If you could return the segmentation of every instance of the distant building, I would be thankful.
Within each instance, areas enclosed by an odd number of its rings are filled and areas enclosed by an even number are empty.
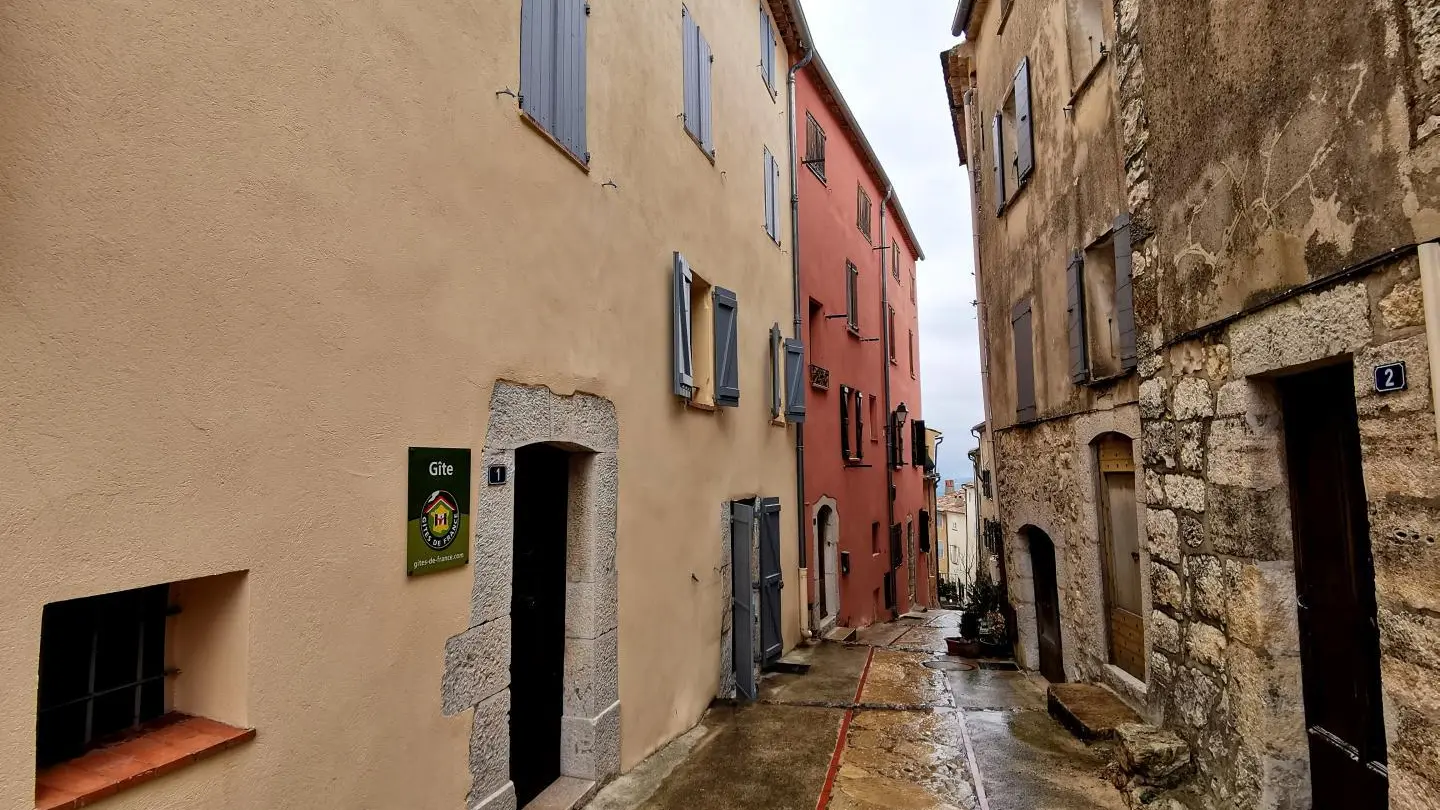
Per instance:
[[[977,536],[978,520],[977,488],[973,482],[966,482],[957,487],[953,480],[945,480],[944,493],[937,500],[939,542],[944,546],[946,559],[945,576],[949,582],[962,588],[962,595],[973,584],[983,560]]]

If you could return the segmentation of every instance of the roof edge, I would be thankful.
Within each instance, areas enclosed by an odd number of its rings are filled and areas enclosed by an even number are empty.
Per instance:
[[[964,35],[969,25],[970,20],[975,4],[975,0],[959,0],[959,2],[952,23],[952,35],[958,37]]]

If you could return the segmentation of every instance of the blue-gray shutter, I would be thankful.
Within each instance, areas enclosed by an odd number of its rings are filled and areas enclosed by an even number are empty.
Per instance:
[[[1016,413],[1018,422],[1032,422],[1037,416],[1034,374],[1034,349],[1032,329],[1032,312],[1030,299],[1025,299],[1015,305],[1012,311],[1012,329],[1014,349],[1014,365],[1016,384]]]
[[[711,49],[702,32],[697,28],[699,91],[700,139],[703,149],[713,157],[716,151],[715,147],[713,126],[712,87],[712,73],[713,61]]]
[[[588,162],[586,130],[586,92],[587,82],[586,59],[587,54],[586,41],[588,18],[588,3],[584,0],[557,0],[556,24],[555,127],[552,131],[556,138],[576,156]]]
[[[780,504],[778,498],[762,498],[760,508],[759,554],[760,558],[760,576],[761,664],[768,664],[779,659],[783,651],[781,591],[783,587],[780,554]]]
[[[752,504],[741,501],[731,502],[731,561],[733,664],[736,679],[737,697],[752,700],[756,697],[754,673],[754,620],[751,549],[754,537],[755,508]]]
[[[686,131],[699,142],[702,137],[700,107],[700,74],[698,53],[699,41],[699,32],[693,17],[686,7],[682,7],[683,76],[684,88],[684,118]]]
[[[1027,56],[1022,60],[1015,76],[1013,89],[1015,101],[1017,142],[1016,147],[1018,183],[1024,183],[1034,169],[1033,128],[1031,105],[1030,67]]]
[[[760,37],[761,57],[760,68],[767,87],[773,92],[775,88],[775,55],[777,46],[772,19],[762,3],[759,8],[760,26]]]
[[[775,210],[776,206],[775,189],[776,188],[773,157],[768,147],[764,147],[763,160],[764,186],[764,205],[765,227],[767,233],[772,239],[776,239]]]
[[[522,0],[521,21],[521,78],[520,97],[522,110],[549,133],[554,131],[553,111],[555,103],[553,73],[555,58],[556,26],[556,5],[554,0]]]
[[[680,253],[676,252],[674,258],[672,289],[673,341],[673,393],[680,397],[689,398],[693,390],[693,360],[691,334],[691,288],[693,277],[690,267]]]
[[[1121,364],[1125,371],[1135,370],[1138,365],[1136,333],[1133,299],[1133,266],[1131,228],[1131,221],[1128,213],[1123,213],[1115,220],[1112,238],[1115,252],[1115,304]]]
[[[770,356],[772,389],[771,408],[771,419],[779,419],[784,411],[783,391],[784,387],[783,368],[783,337],[778,323],[773,325],[770,331]]]
[[[786,391],[786,413],[788,421],[795,423],[805,422],[806,402],[804,349],[801,340],[787,338],[784,342]]]
[[[1003,212],[1006,199],[1004,161],[1003,128],[1001,114],[997,113],[992,120],[993,172],[995,191],[996,212],[997,216]]]
[[[740,396],[738,365],[738,300],[734,292],[716,286],[712,292],[714,304],[714,356],[716,380],[716,405],[723,407],[738,407]]]
[[[1069,342],[1070,373],[1073,383],[1082,384],[1088,382],[1090,373],[1088,358],[1086,330],[1086,309],[1084,293],[1083,274],[1084,259],[1083,253],[1077,250],[1072,255],[1066,270],[1067,306],[1067,323]]]

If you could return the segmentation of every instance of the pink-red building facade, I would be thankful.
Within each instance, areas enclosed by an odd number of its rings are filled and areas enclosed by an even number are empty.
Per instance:
[[[822,60],[818,56],[798,75],[796,104],[802,319],[812,384],[805,433],[805,499],[810,520],[807,553],[812,628],[861,627],[898,616],[917,606],[934,606],[933,523],[924,493],[925,442],[920,380],[916,261],[924,257],[894,190]]]

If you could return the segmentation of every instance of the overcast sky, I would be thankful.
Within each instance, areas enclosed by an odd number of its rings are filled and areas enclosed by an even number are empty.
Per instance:
[[[918,265],[923,407],[926,424],[946,434],[938,459],[941,478],[968,479],[974,474],[965,452],[976,445],[969,429],[983,421],[974,285],[970,185],[968,172],[959,165],[938,54],[959,42],[949,34],[956,3],[952,0],[813,0],[804,7],[819,51],[880,158],[928,259]]]

